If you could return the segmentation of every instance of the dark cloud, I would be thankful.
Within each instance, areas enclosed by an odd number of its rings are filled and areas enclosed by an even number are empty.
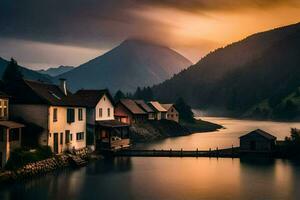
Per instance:
[[[272,7],[284,5],[295,6],[299,6],[299,0],[140,0],[149,5],[161,6],[165,7],[174,8],[181,10],[193,12],[200,12],[213,10],[216,11],[233,11],[237,10],[253,8],[258,9],[264,9]]]
[[[178,37],[177,32],[184,31],[185,26],[176,27],[178,23],[168,20],[160,20],[159,12],[157,14],[155,8],[167,8],[190,12],[191,14],[209,11],[239,11],[250,8],[261,9],[265,9],[283,5],[292,6],[299,6],[299,0],[0,0],[0,53],[10,57],[16,54],[25,59],[31,51],[31,60],[34,60],[34,55],[36,55],[36,60],[44,58],[43,62],[52,63],[46,58],[50,53],[54,55],[58,48],[65,45],[66,46],[85,47],[98,50],[109,49],[116,45],[126,38],[140,38],[157,41],[177,48],[187,49],[187,47],[181,47],[174,41],[174,35]],[[213,45],[201,40],[202,41],[191,41],[195,47],[189,47],[187,51],[192,51],[197,53],[200,47]],[[29,44],[23,42],[37,42],[40,49],[29,49]],[[42,47],[44,43],[54,44],[60,46],[55,48],[50,46]],[[81,50],[77,50],[73,55],[78,55]],[[154,19],[149,13],[158,15]],[[37,51],[44,52],[43,55],[38,55]],[[182,39],[190,40],[189,35]],[[18,49],[22,42],[24,48]],[[17,41],[9,45],[8,41]],[[58,60],[50,56],[52,61]],[[47,53],[47,48],[53,49]],[[60,62],[64,61],[62,57]],[[191,28],[190,24],[187,28]]]
[[[132,12],[148,6],[168,7],[191,11],[240,9],[242,7],[267,7],[285,3],[290,5],[296,1],[293,0],[197,0],[100,0],[6,0],[1,0],[0,7],[0,37],[5,38],[12,38],[62,44],[90,47],[96,48],[99,47],[110,46],[128,37],[136,37],[157,40],[162,40],[168,37],[168,31],[171,25],[140,17]]]
[[[91,47],[95,48],[109,46],[127,38],[128,37],[151,38],[155,35],[165,35],[169,25],[156,22],[143,18],[138,17],[131,12],[134,10],[138,10],[142,5],[132,0],[106,0],[104,1],[96,0],[15,0],[2,0],[0,4],[0,37],[5,38],[12,38],[62,44]]]

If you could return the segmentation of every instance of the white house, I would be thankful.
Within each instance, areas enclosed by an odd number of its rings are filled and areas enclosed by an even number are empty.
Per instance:
[[[166,119],[168,120],[172,120],[178,122],[179,122],[179,113],[176,109],[174,105],[175,104],[160,104],[167,110]]]
[[[21,139],[22,129],[24,125],[13,121],[9,121],[9,96],[1,92],[0,93],[0,168],[4,167],[6,163],[10,156],[12,150],[22,147],[21,146]]]
[[[105,90],[81,90],[77,91],[74,95],[81,103],[82,106],[86,107],[87,111],[87,145],[93,149],[114,149],[119,148],[128,147],[130,142],[129,139],[129,127],[127,124],[117,121],[114,116],[115,110],[115,104],[113,99],[111,95],[108,90],[104,89]]]
[[[62,79],[60,86],[52,84],[42,83],[43,82],[25,80],[17,85],[16,90],[18,91],[12,91],[14,97],[14,101],[11,107],[12,115],[16,118],[21,118],[25,121],[35,124],[44,129],[40,135],[38,143],[41,145],[49,145],[54,153],[61,153],[67,150],[86,148],[86,108],[80,105],[78,101],[67,89],[66,80]]]

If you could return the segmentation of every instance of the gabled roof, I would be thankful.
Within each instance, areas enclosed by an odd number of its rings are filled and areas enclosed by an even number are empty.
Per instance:
[[[140,106],[145,112],[149,113],[153,113],[155,111],[143,100],[134,100],[138,106]]]
[[[260,129],[259,129],[252,131],[249,133],[240,137],[241,138],[246,137],[250,135],[257,134],[269,140],[276,140],[276,137]]]
[[[130,112],[133,114],[139,115],[140,114],[147,114],[143,109],[138,106],[134,100],[128,99],[122,99],[118,102],[120,103]]]
[[[161,104],[163,108],[164,107],[167,111],[168,110],[175,105],[173,104]]]
[[[149,103],[155,111],[160,112],[167,112],[167,111],[159,102],[155,101],[150,101]]]
[[[80,101],[83,106],[90,107],[96,107],[96,106],[103,96],[106,95],[109,99],[113,105],[115,104],[113,99],[109,91],[110,90],[104,89],[102,90],[79,90],[73,95]]]
[[[71,92],[67,91],[67,95],[65,95],[58,85],[40,82],[38,81],[24,80],[21,82],[17,83],[18,85],[14,89],[18,91],[12,91],[12,98],[16,103],[35,104],[45,104],[57,106],[79,106],[78,101],[73,95]]]

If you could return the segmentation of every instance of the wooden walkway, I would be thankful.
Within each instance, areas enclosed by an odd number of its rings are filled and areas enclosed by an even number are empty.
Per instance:
[[[129,149],[125,150],[117,151],[113,153],[114,156],[131,157],[217,157],[232,158],[236,158],[240,157],[239,151],[238,148],[229,148],[231,149],[213,150],[204,151],[196,150],[193,151],[189,150],[182,150],[184,149],[178,150],[171,150],[173,149],[167,150],[147,150]]]

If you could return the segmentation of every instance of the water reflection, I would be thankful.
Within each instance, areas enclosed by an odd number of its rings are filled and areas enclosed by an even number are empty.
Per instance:
[[[129,157],[119,157],[115,158],[105,158],[105,161],[101,162],[95,162],[90,164],[90,166],[87,171],[87,174],[92,175],[100,174],[105,173],[122,173],[128,171],[132,169],[132,165],[131,158]]]
[[[156,199],[169,200],[197,200],[201,199],[210,200],[294,200],[300,199],[300,162],[283,160],[241,159],[191,158],[117,158],[97,161],[79,169],[61,171],[14,184],[0,187],[0,200],[17,200],[22,199],[29,200],[66,199],[83,200],[87,199],[138,200],[152,200]],[[169,139],[142,146],[142,148],[157,149],[175,148],[194,149],[205,149],[216,146],[225,147],[238,143],[238,136],[257,127],[264,129],[276,134],[277,137],[282,138],[288,133],[290,127],[296,127],[300,128],[299,123],[282,123],[278,125],[274,122],[259,122],[223,119],[218,120],[228,128],[214,133],[196,134],[189,136]]]

